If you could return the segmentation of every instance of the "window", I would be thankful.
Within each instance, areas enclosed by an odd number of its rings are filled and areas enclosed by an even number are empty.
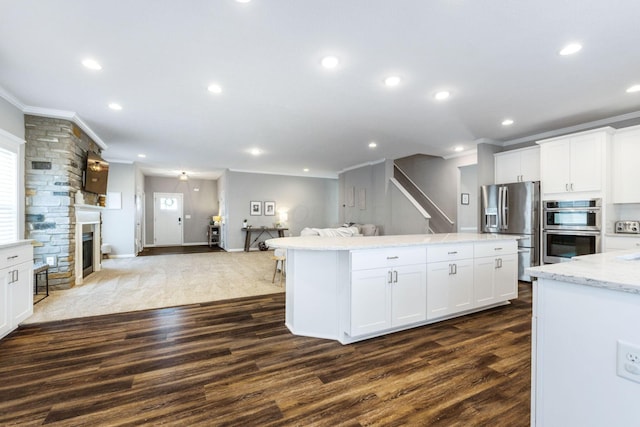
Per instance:
[[[160,209],[163,210],[167,210],[176,211],[177,209],[177,199],[175,198],[169,198],[161,197],[160,200]]]
[[[9,141],[0,134],[0,243],[8,243],[18,240],[18,146]]]

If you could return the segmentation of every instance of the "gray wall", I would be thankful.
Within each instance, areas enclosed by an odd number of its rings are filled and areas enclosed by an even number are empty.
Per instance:
[[[387,186],[388,180],[386,162],[382,162],[371,165],[368,165],[341,173],[339,177],[340,187],[340,223],[346,222],[364,224],[375,224],[383,228],[388,221],[389,213],[387,195]],[[359,204],[359,193],[364,190],[365,201],[364,210]],[[349,206],[347,194],[354,193],[354,206]]]
[[[459,167],[478,163],[476,155],[469,155],[446,159],[439,157],[423,155],[416,155],[396,160],[395,162],[422,190],[444,213],[457,224],[457,210],[460,197],[458,192],[459,172]]]
[[[208,227],[212,216],[218,214],[218,193],[216,180],[190,179],[186,181],[181,181],[177,177],[156,177],[146,176],[144,181],[145,201],[145,246],[154,246],[154,232],[153,227],[154,209],[153,194],[158,192],[169,193],[183,193],[183,212],[185,217],[183,221],[184,244],[206,244]],[[199,187],[199,191],[193,190]],[[187,215],[192,216],[188,220]]]
[[[247,219],[249,224],[254,227],[267,226],[272,226],[279,221],[278,211],[284,209],[288,210],[288,234],[297,236],[304,227],[313,227],[322,228],[334,226],[338,223],[338,183],[337,179],[260,174],[232,171],[226,171],[223,188],[226,207],[224,218],[225,224],[225,244],[227,250],[241,250],[244,246],[245,234],[241,229],[243,220]],[[250,201],[274,201],[276,205],[276,216],[249,216]]]
[[[465,193],[469,194],[469,205],[462,205],[460,197],[458,199],[457,232],[478,232],[480,194],[479,189],[477,173],[477,165],[469,165],[459,167],[460,179],[460,194]]]
[[[1,97],[0,98],[0,129],[2,129],[21,139],[25,139],[25,134],[24,113],[19,109]]]
[[[385,228],[385,234],[392,235],[421,234],[428,234],[429,220],[424,218],[423,216],[402,192],[394,185],[389,185],[389,194],[390,206],[392,206],[390,218]]]
[[[136,168],[134,164],[126,164],[110,162],[109,166],[108,187],[107,191],[111,197],[115,193],[120,193],[121,208],[115,210],[112,205],[108,204],[106,208],[102,213],[102,242],[110,244],[112,249],[111,255],[115,257],[120,257],[135,256],[135,200]]]

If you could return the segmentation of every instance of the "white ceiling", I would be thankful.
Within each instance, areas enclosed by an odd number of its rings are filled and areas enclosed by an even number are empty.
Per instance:
[[[245,5],[232,0],[1,0],[0,5],[0,87],[26,107],[72,111],[109,147],[102,153],[107,160],[139,162],[148,173],[187,171],[190,175],[210,177],[226,168],[241,170],[302,175],[307,167],[311,176],[331,176],[348,167],[387,158],[396,158],[418,153],[449,156],[457,144],[471,151],[479,138],[506,141],[640,110],[640,93],[625,93],[626,88],[640,83],[640,0],[253,0]],[[567,42],[580,42],[584,49],[573,56],[561,56],[557,53]],[[329,53],[341,59],[337,69],[330,71],[320,67],[320,60]],[[89,71],[80,64],[88,56],[101,62],[102,71]],[[390,90],[381,83],[391,73],[402,77],[401,85]],[[433,94],[442,88],[452,92],[447,101],[434,101]],[[215,81],[224,91],[217,96],[206,90]],[[122,104],[122,111],[111,111],[107,106],[111,102]],[[256,158],[246,151],[254,147],[264,151]],[[504,118],[516,120],[510,127],[500,125]],[[370,140],[379,144],[374,150],[367,147]]]

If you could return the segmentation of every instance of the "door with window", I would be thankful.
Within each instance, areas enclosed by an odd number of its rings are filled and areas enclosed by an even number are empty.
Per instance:
[[[183,241],[183,194],[179,193],[154,193],[154,240],[155,246],[163,246],[182,245]]]

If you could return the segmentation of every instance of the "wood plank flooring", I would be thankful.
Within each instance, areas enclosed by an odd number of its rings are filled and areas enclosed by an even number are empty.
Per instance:
[[[121,426],[147,425],[266,426],[529,426],[530,384],[531,284],[520,283],[518,300],[507,306],[345,346],[332,341],[292,336],[284,325],[284,293],[178,307],[23,326],[0,342],[0,425]]]

